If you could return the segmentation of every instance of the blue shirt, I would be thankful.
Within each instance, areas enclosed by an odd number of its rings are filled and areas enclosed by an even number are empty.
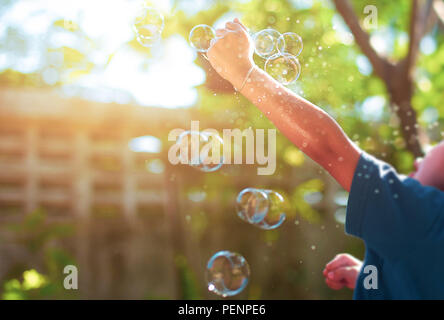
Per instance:
[[[444,192],[435,188],[421,185],[417,180],[399,174],[389,165],[363,152],[360,158],[354,176],[348,202],[345,228],[347,233],[358,237],[364,240],[366,248],[364,263],[357,281],[353,299],[444,299]],[[370,280],[377,275],[377,289],[371,289],[376,285]],[[376,266],[376,274],[373,267],[364,267],[369,266]]]

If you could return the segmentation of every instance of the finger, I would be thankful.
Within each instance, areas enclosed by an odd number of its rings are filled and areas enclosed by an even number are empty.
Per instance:
[[[243,25],[237,17],[236,19],[235,17],[234,22],[240,25],[244,30],[248,32],[248,29],[244,26],[246,25]]]
[[[228,31],[225,29],[218,29],[215,31],[216,37],[223,37]]]
[[[333,271],[328,272],[327,277],[328,280],[339,282],[343,282],[348,285],[350,281],[349,281],[352,276],[353,271],[351,267],[340,267],[342,268],[338,268]]]
[[[352,267],[342,267],[344,268],[339,268],[334,271],[334,275],[333,277],[329,277],[330,272],[327,276],[330,280],[337,282],[341,282],[345,285],[350,288],[354,288],[355,283],[356,279],[353,275],[355,271],[354,271]]]
[[[339,290],[343,288],[344,286],[344,284],[339,282],[328,280],[330,279],[326,279],[325,281],[328,286],[332,289],[335,290]]]
[[[240,29],[241,28],[239,24],[232,22],[227,22],[225,26],[227,27],[225,28],[232,31],[236,31]]]
[[[353,264],[352,261],[348,255],[344,254],[339,254],[335,256],[333,260],[332,260],[326,265],[326,269],[330,271],[336,269],[340,267],[351,265]]]

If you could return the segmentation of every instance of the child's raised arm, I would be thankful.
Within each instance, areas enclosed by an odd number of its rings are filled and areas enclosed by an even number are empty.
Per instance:
[[[266,73],[254,65],[253,59],[254,45],[245,28],[236,18],[233,22],[228,22],[225,29],[217,30],[218,39],[213,44],[208,52],[209,59],[214,69],[223,77],[230,82],[246,97],[260,109],[292,143],[327,170],[346,190],[350,191],[353,175],[360,156],[360,151],[345,134],[336,121],[321,109],[281,85]]]

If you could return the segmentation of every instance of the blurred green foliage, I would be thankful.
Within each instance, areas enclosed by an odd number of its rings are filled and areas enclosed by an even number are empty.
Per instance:
[[[42,210],[38,210],[25,216],[21,222],[17,223],[12,223],[2,228],[3,232],[7,232],[13,235],[17,242],[27,249],[27,259],[16,263],[12,268],[0,291],[3,299],[12,300],[64,298],[69,299],[76,298],[76,293],[72,291],[66,290],[63,286],[63,280],[65,276],[63,270],[66,265],[71,265],[75,264],[73,257],[69,254],[67,250],[60,245],[60,240],[73,235],[75,228],[70,224],[48,221],[46,213]],[[36,256],[40,260],[38,264],[40,272],[29,266],[29,261],[35,261]]]

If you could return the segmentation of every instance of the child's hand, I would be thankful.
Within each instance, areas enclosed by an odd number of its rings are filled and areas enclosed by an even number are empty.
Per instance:
[[[226,22],[226,28],[216,30],[217,39],[213,40],[212,46],[210,48],[207,53],[210,62],[214,69],[225,79],[231,82],[234,87],[240,89],[244,80],[247,75],[249,70],[254,66],[253,56],[254,50],[254,44],[249,35],[246,28],[240,22],[237,18],[230,22]]]
[[[351,289],[355,288],[356,281],[359,274],[362,266],[362,262],[350,255],[346,254],[338,254],[333,260],[328,263],[323,271],[323,275],[325,276],[325,280],[327,284],[331,289],[338,290],[345,286]]]

